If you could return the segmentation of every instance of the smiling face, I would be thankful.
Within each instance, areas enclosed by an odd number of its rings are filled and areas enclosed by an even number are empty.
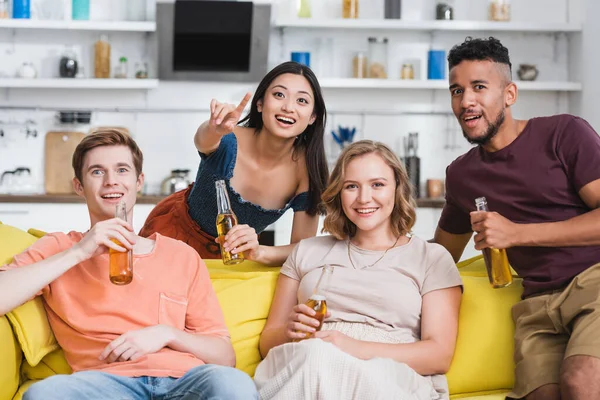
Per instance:
[[[344,174],[344,179],[341,194],[342,209],[349,220],[357,226],[356,234],[378,230],[384,231],[390,229],[391,223],[391,215],[395,205],[396,182],[393,169],[376,153],[370,153],[355,158],[347,164]]]
[[[131,223],[133,205],[136,201],[137,192],[142,189],[144,178],[143,174],[137,175],[131,150],[126,145],[98,146],[85,153],[81,172],[82,181],[74,177],[73,182],[76,193],[86,199],[92,227],[97,222],[115,217],[116,204],[122,201],[127,204],[128,219]]]
[[[293,138],[303,133],[307,127],[315,121],[314,108],[314,95],[311,87],[308,81],[304,76],[290,73],[285,73],[275,78],[266,91],[263,98],[257,102],[257,110],[262,113],[262,119],[265,128],[274,135],[283,138]]]
[[[511,82],[509,66],[488,60],[480,61],[472,61],[464,60],[450,70],[450,88],[452,107],[454,113],[457,118],[466,139],[471,143],[482,145],[488,144],[501,128],[506,118],[511,116],[509,107],[516,102],[516,86]]]

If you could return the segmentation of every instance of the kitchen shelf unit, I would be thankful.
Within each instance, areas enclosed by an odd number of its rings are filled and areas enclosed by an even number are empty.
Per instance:
[[[513,32],[566,33],[581,32],[583,28],[581,24],[547,23],[517,22],[471,21],[464,20],[444,21],[433,20],[429,21],[416,21],[389,19],[310,19],[292,18],[294,19],[280,19],[275,22],[275,27],[283,29],[289,28],[296,29],[342,29],[365,30],[416,31],[430,32],[435,31],[445,31],[468,32],[474,31],[483,32]]]
[[[27,29],[50,30],[68,30],[91,31],[109,31],[132,32],[156,32],[156,25],[155,21],[83,21],[61,20],[42,20],[20,19],[0,19],[0,29]]]
[[[344,78],[328,78],[319,80],[321,88],[338,89],[385,89],[448,90],[449,85],[447,80],[404,80],[382,79],[366,79]],[[582,90],[582,84],[577,82],[562,82],[540,81],[514,81],[520,91],[546,91],[569,92],[576,92]]]
[[[90,79],[68,78],[38,79],[8,78],[6,79],[0,79],[0,88],[61,89],[128,89],[132,90],[151,89],[158,87],[159,81],[156,79]]]

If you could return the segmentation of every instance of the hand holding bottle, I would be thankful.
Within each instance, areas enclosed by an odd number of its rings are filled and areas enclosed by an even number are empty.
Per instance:
[[[506,249],[518,245],[517,241],[519,236],[518,225],[512,222],[496,212],[484,211],[475,211],[470,213],[472,230],[476,233],[474,239],[476,249],[479,250],[486,248]]]
[[[252,93],[247,93],[238,105],[218,102],[216,99],[212,99],[210,106],[211,116],[210,114],[209,126],[218,134],[222,136],[231,132],[240,120],[241,115],[252,96]]]
[[[328,312],[324,315],[317,315],[317,312],[307,305],[305,304],[299,304],[294,306],[289,316],[285,332],[286,337],[291,340],[301,340],[309,337],[320,329],[323,319],[329,317],[330,313]]]

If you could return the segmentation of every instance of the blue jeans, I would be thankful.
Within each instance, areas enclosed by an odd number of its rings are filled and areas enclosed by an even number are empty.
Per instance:
[[[32,385],[23,396],[23,400],[97,400],[140,400],[144,399],[163,400],[227,399],[225,400],[258,399],[258,395],[253,381],[247,374],[234,368],[214,365],[202,365],[189,370],[185,375],[178,379],[169,377],[126,377],[98,371],[87,371],[77,372],[70,375],[54,375]]]

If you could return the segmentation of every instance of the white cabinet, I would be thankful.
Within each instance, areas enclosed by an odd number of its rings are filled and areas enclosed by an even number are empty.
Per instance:
[[[26,230],[33,228],[48,232],[53,232],[58,231],[67,232],[73,230],[83,232],[88,230],[90,226],[89,216],[86,204],[74,203],[62,203],[58,204],[42,203],[0,203],[0,221],[5,224],[11,225],[21,229]],[[150,211],[154,208],[154,204],[140,204],[135,206],[133,223],[135,231],[138,232],[143,225]]]

